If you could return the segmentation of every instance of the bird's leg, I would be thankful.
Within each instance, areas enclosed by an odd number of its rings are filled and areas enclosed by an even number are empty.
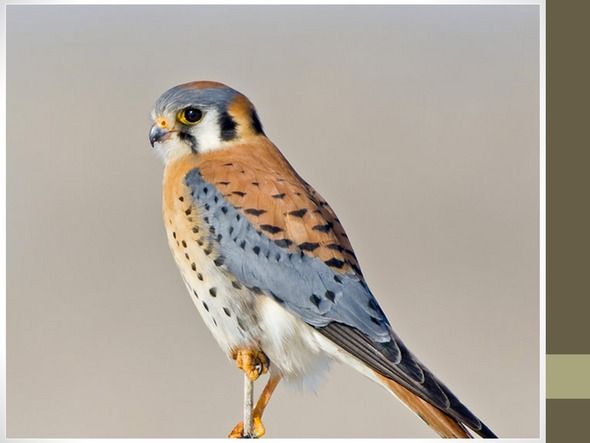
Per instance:
[[[233,351],[232,357],[235,361],[237,366],[246,374],[251,381],[256,381],[260,375],[268,371],[269,363],[268,359],[264,353],[258,349],[248,348],[241,348]]]
[[[266,407],[267,406],[274,391],[281,379],[280,375],[272,374],[259,398],[252,414],[253,428],[253,438],[261,438],[265,433],[265,429],[262,423],[262,416]],[[244,430],[243,422],[239,422],[228,436],[231,438],[243,438],[243,428]]]
[[[253,408],[253,397],[254,381],[253,383],[245,372],[243,376],[244,380],[244,394],[243,417],[243,422],[244,424],[242,433],[245,438],[251,438],[253,434],[253,422],[252,418]]]

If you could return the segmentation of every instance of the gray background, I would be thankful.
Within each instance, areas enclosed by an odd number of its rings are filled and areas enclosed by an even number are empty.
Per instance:
[[[283,151],[295,168],[329,200],[347,229],[369,283],[394,326],[412,350],[502,437],[538,436],[539,394],[539,175],[538,7],[63,7],[9,6],[7,17],[7,224],[7,424],[10,437],[174,437],[225,436],[241,416],[242,375],[220,352],[189,299],[168,250],[161,220],[160,199],[162,166],[147,142],[150,107],[161,92],[175,84],[198,79],[220,80],[247,94],[256,105],[268,135]],[[268,437],[432,437],[433,433],[384,390],[347,368],[336,366],[316,395],[279,387],[265,418]]]

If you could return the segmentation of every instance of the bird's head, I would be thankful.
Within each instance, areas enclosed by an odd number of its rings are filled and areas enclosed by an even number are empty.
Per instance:
[[[151,114],[153,123],[149,135],[151,145],[166,162],[187,155],[194,155],[228,147],[233,143],[243,141],[250,137],[265,136],[254,106],[246,97],[237,91],[221,83],[206,81],[197,81],[173,87],[159,97]]]

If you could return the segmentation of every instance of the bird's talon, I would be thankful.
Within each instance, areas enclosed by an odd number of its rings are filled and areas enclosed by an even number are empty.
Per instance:
[[[244,435],[243,431],[244,431],[242,420],[235,426],[228,436],[230,438],[258,438],[262,437],[265,433],[265,429],[263,425],[260,417],[253,417],[252,428],[252,435]]]
[[[268,359],[264,353],[258,350],[252,349],[240,349],[233,351],[232,358],[236,361],[236,365],[247,374],[248,378],[252,381],[256,381],[260,376],[268,371],[269,362]]]

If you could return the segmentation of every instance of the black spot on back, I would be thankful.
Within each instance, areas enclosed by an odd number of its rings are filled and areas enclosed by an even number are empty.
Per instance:
[[[283,229],[279,227],[272,225],[266,224],[264,224],[260,226],[261,229],[267,232],[274,234],[282,231]]]
[[[281,247],[287,248],[288,247],[293,243],[291,240],[287,239],[278,239],[280,240],[275,240],[275,244],[276,244]]]
[[[209,289],[209,292],[212,297],[216,297],[217,295],[217,291],[215,287],[213,287]]]
[[[267,212],[266,210],[253,208],[249,208],[244,210],[245,213],[250,214],[255,216],[259,216]]]
[[[300,244],[299,243],[299,248],[306,251],[312,251],[316,249],[320,246],[319,243],[315,243],[305,242]]]
[[[330,301],[333,303],[334,303],[335,299],[335,293],[329,290],[328,289],[325,293],[325,297]]]
[[[301,208],[303,209],[300,209],[289,212],[290,215],[301,218],[306,214],[308,210],[305,208]]]
[[[329,232],[332,227],[333,227],[332,223],[329,222],[323,225],[316,225],[311,229],[321,232],[325,232],[323,233]]]
[[[316,294],[312,294],[309,299],[315,306],[319,308],[319,307],[321,300]]]
[[[337,259],[336,258],[332,258],[324,262],[326,265],[340,269],[341,268],[344,266],[345,262]]]

